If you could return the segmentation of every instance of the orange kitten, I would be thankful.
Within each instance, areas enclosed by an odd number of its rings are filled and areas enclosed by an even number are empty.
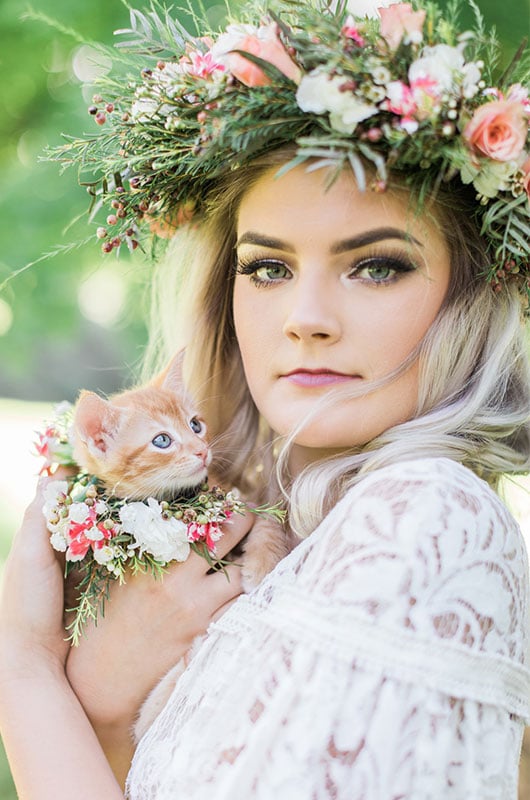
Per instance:
[[[206,427],[184,386],[182,378],[182,359],[179,354],[172,362],[160,380],[160,385],[153,384],[114,395],[108,401],[91,392],[83,391],[77,401],[74,418],[74,457],[83,470],[98,477],[109,493],[117,497],[139,500],[149,497],[171,500],[184,491],[197,487],[205,481],[211,457],[210,449],[205,441]]]

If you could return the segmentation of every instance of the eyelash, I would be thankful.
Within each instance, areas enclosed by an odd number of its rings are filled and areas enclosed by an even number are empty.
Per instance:
[[[390,252],[375,252],[366,254],[351,265],[348,277],[353,277],[364,269],[378,265],[387,266],[395,272],[388,278],[378,281],[368,278],[357,278],[373,286],[387,286],[399,279],[399,276],[417,269],[417,265],[403,255],[402,251]],[[264,279],[256,277],[258,270],[268,266],[285,268],[289,272],[289,268],[282,260],[270,258],[262,258],[246,260],[239,258],[236,264],[236,274],[247,275],[252,283],[257,287],[262,288],[270,286],[283,279]]]

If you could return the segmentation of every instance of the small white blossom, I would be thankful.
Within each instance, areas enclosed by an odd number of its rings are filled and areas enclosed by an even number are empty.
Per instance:
[[[50,537],[50,542],[53,548],[57,551],[61,552],[65,552],[68,546],[68,542],[66,538],[62,532],[56,530]]]
[[[347,11],[357,18],[361,18],[365,17],[372,18],[377,18],[378,16],[377,10],[380,8],[386,8],[397,3],[401,2],[401,0],[348,0],[346,7]]]
[[[53,508],[57,506],[59,498],[62,496],[66,496],[68,492],[68,483],[65,481],[50,481],[44,488],[44,495],[45,507]]]
[[[106,502],[102,500],[98,499],[97,501],[96,499],[95,509],[97,514],[99,515],[103,515],[107,513],[108,511],[108,506]]]
[[[102,565],[107,564],[114,558],[114,552],[111,546],[106,545],[102,547],[94,549],[93,554],[94,558],[96,562]]]
[[[68,515],[71,522],[78,523],[84,523],[89,515],[91,510],[85,502],[72,503],[69,509],[69,513]]]
[[[88,540],[93,541],[99,541],[104,538],[103,534],[96,526],[92,526],[84,531],[85,535]]]

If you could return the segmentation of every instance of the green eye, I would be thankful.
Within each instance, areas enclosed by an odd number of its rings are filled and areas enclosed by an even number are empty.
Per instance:
[[[271,263],[267,263],[255,270],[254,275],[258,280],[263,281],[278,280],[286,277],[288,273],[286,268],[283,264]]]
[[[365,268],[364,272],[366,272],[368,277],[369,277],[376,282],[380,282],[386,280],[396,271],[387,265],[382,264],[376,265],[378,264]]]
[[[160,433],[152,439],[152,444],[156,447],[160,449],[167,449],[172,443],[172,438],[166,433]]]

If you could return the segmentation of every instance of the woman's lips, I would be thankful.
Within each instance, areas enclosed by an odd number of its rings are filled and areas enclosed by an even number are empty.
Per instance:
[[[328,370],[323,369],[321,370],[295,370],[289,373],[282,375],[281,377],[298,386],[305,387],[315,387],[328,386],[336,384],[360,379],[359,375],[349,375]]]

